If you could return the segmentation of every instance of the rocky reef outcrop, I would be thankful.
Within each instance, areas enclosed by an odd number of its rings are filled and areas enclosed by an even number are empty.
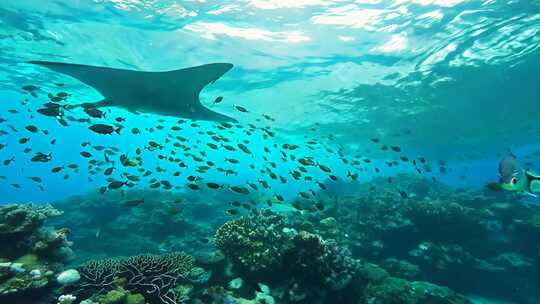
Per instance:
[[[284,218],[268,210],[229,221],[219,228],[215,236],[216,245],[231,260],[239,275],[255,280],[264,278],[271,286],[273,291],[272,296],[282,303],[329,303],[334,300],[343,303],[382,303],[386,304],[401,303],[470,303],[466,298],[447,288],[421,281],[409,281],[404,278],[394,277],[381,267],[353,257],[348,249],[332,239],[324,239],[320,235],[305,231],[298,231],[296,227],[290,227]],[[393,262],[393,267],[397,275],[413,277],[420,271],[411,264]],[[260,266],[257,261],[264,261]]]
[[[67,238],[69,233],[69,229],[56,229],[45,226],[47,220],[52,217],[59,216],[62,212],[49,205],[20,204],[22,205],[8,205],[0,206],[0,257],[0,302],[7,302],[15,300],[33,304],[42,294],[44,298],[48,297],[53,284],[55,275],[63,269],[64,263],[72,256],[71,245]],[[45,301],[41,299],[36,301]]]

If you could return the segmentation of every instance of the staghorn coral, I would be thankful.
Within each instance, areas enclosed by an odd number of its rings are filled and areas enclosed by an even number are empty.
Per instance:
[[[124,258],[112,258],[101,260],[91,261],[79,267],[78,270],[81,275],[81,280],[76,287],[81,294],[102,294],[116,289],[119,285],[129,290],[135,291],[144,295],[146,300],[150,303],[174,304],[179,303],[178,295],[173,291],[179,279],[187,279],[194,266],[194,261],[192,257],[184,253],[173,253],[165,255],[154,255],[148,254],[135,256]]]

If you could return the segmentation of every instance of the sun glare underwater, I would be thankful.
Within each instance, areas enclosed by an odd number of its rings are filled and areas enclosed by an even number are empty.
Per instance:
[[[540,78],[540,0],[156,0],[21,0],[0,2],[0,304],[391,304],[540,303]]]

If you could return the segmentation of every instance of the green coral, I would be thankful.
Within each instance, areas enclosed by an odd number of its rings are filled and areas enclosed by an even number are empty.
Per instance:
[[[103,295],[98,296],[96,299],[99,304],[124,304],[127,297],[126,291],[122,289],[116,289],[110,291]]]
[[[128,294],[126,298],[126,304],[145,304],[145,300],[143,296],[143,295],[136,293],[138,294]]]

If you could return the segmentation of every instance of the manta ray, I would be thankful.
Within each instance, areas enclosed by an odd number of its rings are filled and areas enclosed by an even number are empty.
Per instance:
[[[60,73],[73,77],[97,90],[105,98],[98,101],[70,106],[75,107],[82,106],[87,108],[110,107],[119,107],[135,113],[154,113],[162,115],[173,116],[197,120],[218,121],[237,121],[233,118],[213,111],[200,104],[199,93],[207,84],[212,83],[218,79],[234,66],[229,63],[214,63],[182,69],[160,72],[139,71],[77,64],[42,61],[29,61],[28,63],[39,65]]]

